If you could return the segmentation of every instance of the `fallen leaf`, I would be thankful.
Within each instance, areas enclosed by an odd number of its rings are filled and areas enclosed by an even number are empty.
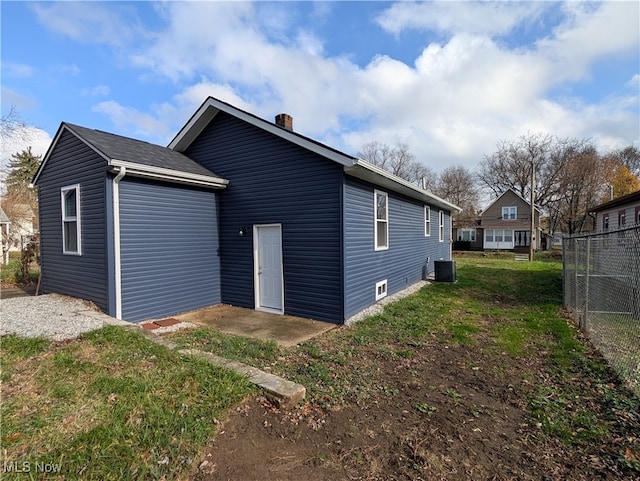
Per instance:
[[[627,447],[625,451],[625,455],[624,456],[625,460],[629,461],[636,460],[640,460],[640,458],[639,453]]]

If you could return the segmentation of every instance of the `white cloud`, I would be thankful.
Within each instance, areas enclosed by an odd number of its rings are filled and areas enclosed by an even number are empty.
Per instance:
[[[549,7],[550,3],[544,2],[505,2],[501,1],[483,2],[452,1],[440,2],[397,2],[377,17],[376,21],[385,31],[397,35],[408,29],[413,29],[453,34],[463,33],[475,35],[486,35],[490,36],[507,33],[520,24],[533,22]]]
[[[1,89],[2,106],[7,109],[11,106],[15,106],[20,112],[32,109],[35,105],[35,101],[31,98],[24,95],[3,85]]]
[[[5,76],[10,77],[25,78],[32,77],[35,71],[34,67],[25,64],[12,62],[2,62],[2,68]]]
[[[17,130],[11,135],[1,140],[0,147],[0,172],[5,172],[9,162],[11,161],[12,155],[25,150],[30,147],[34,155],[44,156],[52,140],[51,136],[45,131],[39,128],[31,126],[27,126]]]
[[[636,89],[636,91],[640,91],[640,74],[636,74],[624,85],[627,87],[634,89]]]
[[[30,6],[41,23],[49,29],[65,35],[75,40],[87,43],[105,44],[113,46],[123,46],[129,44],[135,36],[142,33],[134,7],[116,2],[111,2],[104,4],[93,2],[52,2],[50,3],[35,3]]]
[[[59,64],[52,67],[54,72],[64,74],[64,75],[68,74],[72,76],[76,76],[81,73],[80,69],[77,65],[73,64]]]
[[[397,3],[376,20],[388,31],[397,34],[407,28],[453,33],[447,43],[427,45],[412,66],[386,56],[376,56],[364,69],[341,57],[327,57],[322,40],[310,32],[296,31],[283,41],[279,36],[290,20],[279,4],[269,5],[272,20],[266,26],[260,23],[261,12],[256,5],[241,3],[191,3],[174,2],[162,5],[166,29],[157,33],[153,45],[138,52],[134,63],[177,81],[201,74],[216,81],[200,81],[177,95],[172,101],[185,117],[186,105],[197,106],[210,94],[271,120],[273,114],[283,110],[293,115],[295,129],[353,153],[368,141],[407,142],[419,158],[434,159],[436,168],[447,158],[471,165],[493,150],[498,139],[515,137],[528,130],[594,137],[589,132],[596,124],[585,121],[592,106],[578,106],[569,99],[566,106],[547,98],[548,92],[561,81],[583,78],[595,57],[628,49],[634,28],[627,19],[633,13],[628,6],[606,5],[597,10],[574,9],[553,33],[527,49],[512,49],[490,38],[539,19],[550,5],[544,3],[496,2]],[[623,118],[617,126],[627,133],[633,127],[634,117]],[[602,34],[621,38],[601,41]],[[567,61],[575,66],[570,74],[566,72]],[[609,109],[601,107],[599,113],[614,115]],[[207,28],[215,17],[216,29]],[[348,131],[355,123],[358,130]]]
[[[147,113],[112,100],[95,105],[94,110],[109,117],[120,130],[130,130],[159,143],[166,143],[209,94],[269,120],[280,111],[293,115],[295,130],[353,154],[364,144],[374,139],[388,143],[407,142],[415,155],[437,171],[454,162],[473,168],[484,154],[492,153],[498,140],[515,138],[529,130],[579,138],[589,137],[605,146],[622,146],[638,139],[638,74],[625,86],[610,85],[611,95],[595,106],[571,96],[572,82],[587,80],[596,60],[631,55],[638,49],[638,2],[593,4],[536,2],[490,2],[396,3],[375,20],[387,32],[400,36],[407,28],[436,34],[440,42],[427,43],[411,64],[381,54],[361,68],[344,56],[328,56],[323,40],[314,31],[298,29],[293,5],[284,3],[204,2],[168,2],[153,5],[162,20],[154,32],[140,32],[133,13],[114,9],[96,24],[103,6],[84,6],[69,26],[62,18],[57,6],[42,7],[54,13],[53,28],[88,42],[89,27],[74,25],[87,19],[97,30],[96,40],[115,45],[107,37],[123,29],[117,48],[128,42],[136,48],[128,52],[128,59],[148,79],[155,77],[173,82],[178,93],[149,107]],[[517,30],[533,37],[535,28],[543,25],[545,37],[525,46],[511,46],[503,38]],[[313,14],[330,23],[331,10],[318,3]],[[555,92],[561,87],[567,96],[559,98]]]
[[[558,26],[550,37],[538,41],[538,50],[540,55],[554,62],[555,66],[556,81],[567,80],[578,80],[588,75],[593,62],[609,56],[634,55],[637,61],[640,32],[640,2],[607,2],[597,5],[597,9],[591,4],[569,2],[564,5],[568,16],[567,20]]]
[[[83,89],[82,91],[82,95],[91,97],[100,96],[105,96],[109,95],[110,91],[109,87],[105,85],[98,85],[91,88]]]
[[[148,113],[144,113],[134,108],[123,106],[112,100],[97,103],[91,110],[106,115],[114,124],[119,129],[123,131],[133,131],[136,135],[148,138],[165,138],[169,136],[169,132],[167,123],[160,120],[154,115]]]

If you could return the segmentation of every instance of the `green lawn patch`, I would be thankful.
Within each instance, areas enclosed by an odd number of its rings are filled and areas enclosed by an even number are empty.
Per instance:
[[[192,469],[205,444],[215,433],[218,420],[226,417],[228,409],[247,396],[253,389],[244,378],[190,356],[184,357],[129,330],[111,326],[87,334],[73,341],[59,343],[8,336],[2,337],[2,417],[3,479],[25,479],[24,467],[38,480],[49,470],[47,479],[184,479],[184,473]]]

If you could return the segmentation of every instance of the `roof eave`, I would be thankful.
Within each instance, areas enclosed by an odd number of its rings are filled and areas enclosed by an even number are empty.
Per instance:
[[[212,97],[209,97],[201,106],[169,144],[168,147],[179,152],[184,152],[217,114],[222,111],[239,119],[299,146],[338,163],[344,166],[351,166],[355,164],[357,159],[317,143],[297,133],[280,127],[274,124]]]
[[[360,159],[354,165],[349,167],[344,167],[344,171],[349,175],[402,194],[428,204],[456,214],[463,212],[461,208],[423,189],[370,163]]]
[[[216,189],[225,189],[229,182],[227,179],[199,174],[189,173],[163,168],[150,166],[122,160],[112,159],[109,164],[113,171],[120,171],[123,167],[128,175],[156,180],[179,183]]]
[[[606,202],[593,207],[588,211],[591,213],[595,213],[625,205],[629,203],[633,203],[640,200],[640,190],[628,194]]]

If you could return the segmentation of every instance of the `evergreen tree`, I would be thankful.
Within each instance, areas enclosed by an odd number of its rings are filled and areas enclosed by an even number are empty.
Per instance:
[[[12,154],[12,159],[8,165],[8,174],[6,178],[6,184],[7,192],[18,196],[27,195],[25,196],[35,195],[33,190],[29,187],[39,167],[41,160],[41,156],[37,156],[33,154],[30,146],[26,149],[18,153]]]
[[[30,146],[26,150],[13,154],[8,166],[8,173],[5,179],[6,191],[2,199],[2,205],[5,212],[17,226],[24,215],[26,206],[30,207],[36,220],[38,216],[38,202],[37,189],[29,187],[39,167],[41,160],[41,156],[37,156],[33,154]]]

